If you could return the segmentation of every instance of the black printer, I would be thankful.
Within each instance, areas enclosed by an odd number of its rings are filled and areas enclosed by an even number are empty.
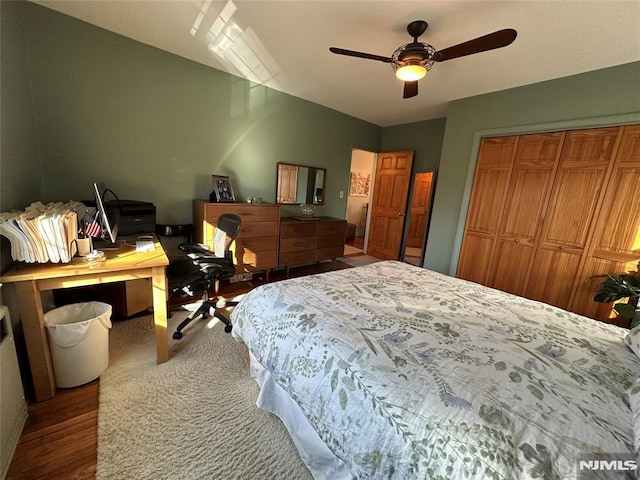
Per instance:
[[[105,207],[113,217],[118,227],[118,235],[122,236],[133,235],[143,233],[151,233],[155,232],[156,218],[156,208],[153,203],[133,200],[118,200],[105,201]]]

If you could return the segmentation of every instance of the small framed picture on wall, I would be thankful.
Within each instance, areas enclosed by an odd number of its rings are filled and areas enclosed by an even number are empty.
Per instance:
[[[371,182],[371,174],[367,173],[353,172],[353,170],[350,174],[350,181],[349,196],[368,196],[370,188]]]
[[[212,175],[212,179],[214,188],[214,192],[215,196],[217,202],[223,203],[228,202],[234,202],[236,201],[231,182],[230,178],[227,176]]]

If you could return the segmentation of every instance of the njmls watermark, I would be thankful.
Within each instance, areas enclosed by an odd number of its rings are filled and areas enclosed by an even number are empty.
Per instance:
[[[615,480],[622,479],[631,479],[640,478],[636,476],[640,469],[638,459],[634,454],[626,453],[618,454],[584,454],[579,456],[577,460],[578,480],[610,479]]]

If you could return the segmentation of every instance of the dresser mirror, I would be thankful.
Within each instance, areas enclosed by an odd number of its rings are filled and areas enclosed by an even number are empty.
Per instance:
[[[432,201],[434,189],[435,172],[419,172],[414,175],[411,201],[409,211],[409,217],[406,227],[406,235],[405,248],[403,254],[403,259],[406,263],[410,263],[417,266],[422,266],[424,261],[424,254]]]
[[[276,204],[305,204],[322,205],[324,202],[324,186],[326,175],[326,169],[293,164],[283,163],[279,162],[277,166],[277,181]]]

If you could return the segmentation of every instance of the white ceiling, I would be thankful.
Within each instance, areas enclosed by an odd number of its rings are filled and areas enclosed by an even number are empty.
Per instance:
[[[448,101],[640,60],[640,0],[622,1],[392,1],[323,0],[319,1],[172,0],[168,1],[114,0],[35,0],[40,4],[106,29],[206,65],[265,84],[273,88],[382,126],[394,125],[446,116]],[[394,77],[390,64],[332,54],[328,49],[333,46],[390,57],[395,48],[411,41],[405,26],[415,19],[427,20],[429,28],[420,39],[439,50],[503,28],[515,28],[519,34],[513,44],[504,48],[435,64],[429,74],[419,82],[419,96],[402,100],[402,82]],[[218,25],[227,25],[219,34]]]

